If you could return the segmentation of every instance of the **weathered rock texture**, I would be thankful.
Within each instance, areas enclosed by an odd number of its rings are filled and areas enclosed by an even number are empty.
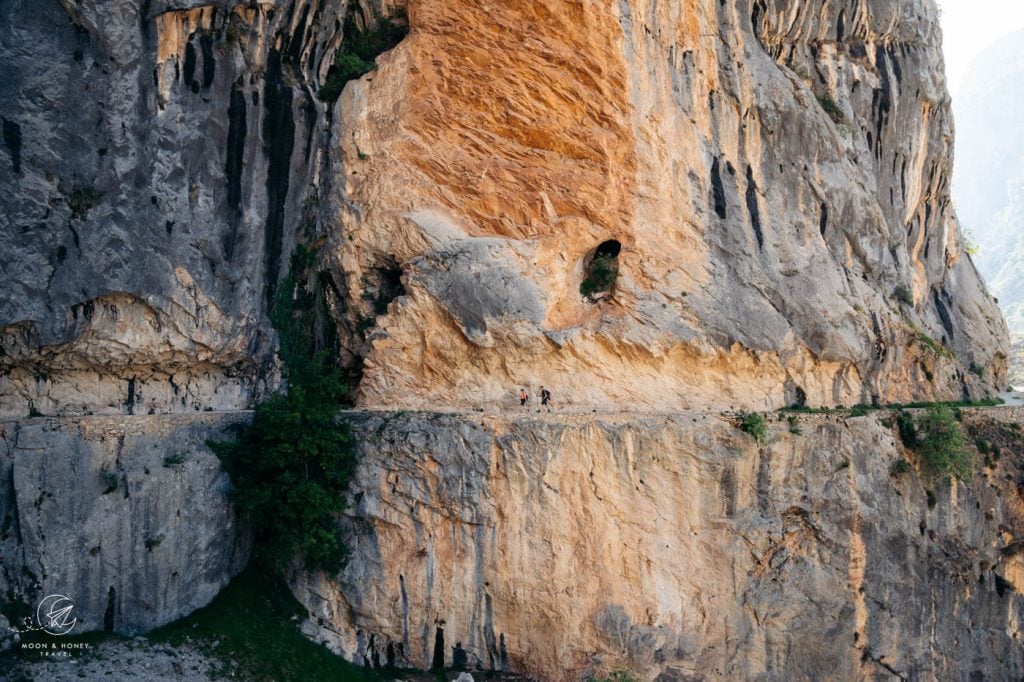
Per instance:
[[[679,0],[675,2],[424,0],[350,3],[343,0],[246,2],[46,0],[2,5],[0,97],[3,139],[0,267],[7,286],[0,291],[0,410],[11,416],[244,408],[277,375],[267,308],[297,240],[317,243],[347,363],[367,368],[358,397],[366,407],[493,404],[509,400],[517,385],[548,384],[560,401],[588,405],[668,408],[778,405],[799,400],[825,404],[978,395],[1004,382],[1006,342],[1002,319],[964,253],[949,199],[951,129],[933,1]],[[316,99],[350,17],[360,27],[407,12],[412,33],[331,106]],[[621,242],[621,274],[613,295],[596,304],[579,295],[586,262],[599,242]]]
[[[1002,381],[1007,343],[1002,318],[963,250],[949,196],[952,131],[933,2],[760,0],[621,2],[415,0],[409,4],[410,34],[373,75],[349,87],[341,98],[339,138],[347,175],[335,190],[360,209],[342,214],[337,249],[351,292],[387,258],[402,265],[406,291],[371,334],[360,398],[366,406],[478,405],[510,399],[517,386],[545,384],[566,402],[656,407],[778,406],[804,395],[813,403],[849,403],[981,393]],[[620,280],[611,299],[595,306],[579,295],[585,262],[599,244],[612,238],[622,244]],[[931,350],[913,326],[953,351],[953,356]]]
[[[639,679],[974,679],[1014,679],[1024,673],[1020,650],[1024,581],[1022,557],[1024,438],[967,484],[929,483],[915,471],[893,474],[893,462],[908,455],[877,414],[860,418],[800,417],[798,436],[780,416],[762,447],[722,417],[698,415],[505,418],[416,414],[367,416],[358,426],[364,456],[352,491],[353,558],[340,579],[300,575],[296,592],[311,609],[321,638],[355,661],[430,666],[441,631],[446,664],[451,666],[454,647],[461,646],[471,667],[520,670],[547,679],[577,679],[580,674],[627,668]],[[1006,408],[973,412],[966,418],[1024,422],[1024,411]],[[925,488],[933,490],[938,501],[930,508]]]
[[[247,418],[243,415],[96,417],[76,419],[39,419],[0,422],[0,589],[5,601],[13,598],[34,610],[37,600],[52,593],[67,595],[74,603],[75,633],[104,629],[123,634],[144,632],[183,616],[208,603],[248,559],[248,538],[239,528],[227,494],[231,482],[205,444],[209,437],[228,437],[227,428]]]
[[[50,588],[68,591],[90,625],[131,633],[164,622],[207,601],[243,558],[215,460],[200,444],[223,423],[206,410],[238,410],[279,382],[268,310],[298,242],[316,249],[315,280],[338,327],[343,362],[363,372],[357,395],[362,407],[463,408],[507,403],[518,386],[548,385],[560,406],[636,410],[631,417],[541,419],[373,417],[363,423],[365,456],[354,496],[356,544],[343,581],[298,575],[296,585],[346,655],[429,665],[438,626],[476,662],[545,674],[628,666],[644,676],[820,676],[822,658],[839,677],[896,672],[944,677],[993,670],[1019,676],[1017,560],[999,553],[1020,531],[1011,458],[971,486],[943,489],[930,512],[917,476],[889,477],[893,436],[872,419],[814,425],[802,438],[777,432],[763,449],[715,417],[645,417],[642,412],[976,396],[1004,386],[1006,327],[964,251],[949,199],[951,129],[933,0],[408,0],[37,0],[0,0],[0,414],[11,416],[190,412],[191,418],[7,422],[3,432],[5,555],[3,583],[28,598]],[[409,36],[330,106],[316,99],[349,23],[372,28],[378,17],[408,14]],[[599,243],[620,245],[618,284],[597,303],[579,294],[586,267]]]
[[[176,412],[247,407],[265,383],[275,384],[274,335],[265,311],[303,225],[315,231],[317,187],[328,160],[319,152],[328,113],[313,95],[339,41],[346,2],[197,2],[193,0],[46,0],[0,3],[0,106],[4,146],[0,152],[0,280],[0,415]]]

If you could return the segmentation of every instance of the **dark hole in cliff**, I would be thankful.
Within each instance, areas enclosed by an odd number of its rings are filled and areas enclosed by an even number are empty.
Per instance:
[[[245,94],[237,84],[232,89],[229,101],[228,114],[229,125],[228,129],[225,170],[227,186],[227,200],[230,210],[230,231],[224,238],[225,260],[232,261],[236,243],[242,193],[242,177],[247,129]]]
[[[380,669],[381,665],[379,652],[375,642],[375,636],[371,634],[370,641],[370,665],[375,669]]]
[[[757,197],[758,189],[755,181],[753,175],[752,167],[748,165],[746,169],[747,190],[745,196],[747,206],[752,228],[754,232],[759,248],[763,248],[763,235],[760,218],[758,201]]]
[[[373,269],[367,293],[372,297],[374,314],[378,316],[386,313],[388,306],[392,301],[406,293],[402,280],[403,269],[395,260],[389,260],[379,267]]]
[[[453,648],[452,668],[456,670],[463,670],[467,668],[468,664],[468,655],[466,651],[463,647],[460,640]]]
[[[757,0],[753,3],[751,15],[751,23],[754,34],[760,46],[764,49],[765,47],[761,39],[763,31],[762,22],[763,18],[766,13],[766,8],[763,0]]]
[[[200,36],[199,40],[203,58],[203,80],[202,85],[203,89],[207,89],[212,85],[215,74],[215,66],[216,64],[213,51],[213,41],[212,37],[209,33],[205,33]]]
[[[184,62],[184,80],[187,85],[192,85],[197,61],[196,52],[193,43],[191,42],[186,43],[186,48]],[[199,90],[197,86],[195,90]]]
[[[1007,581],[1001,576],[997,574],[994,574],[995,586],[997,592],[1000,597],[1003,597],[1007,591],[1014,592],[1014,589],[1011,583]]]
[[[947,307],[940,296],[940,292],[936,289],[933,293],[933,299],[935,307],[941,322],[950,342],[954,337],[954,325],[951,316]]]
[[[115,611],[116,593],[114,587],[111,586],[108,592],[107,605],[105,610],[103,623],[104,631],[109,633],[113,632]]]
[[[295,124],[292,105],[293,89],[285,76],[279,51],[273,48],[268,55],[264,88],[264,117],[262,127],[263,139],[274,143],[264,145],[264,152],[267,158],[266,188],[267,192],[267,213],[264,232],[264,257],[266,285],[266,299],[268,307],[273,305],[282,257],[286,201],[288,195],[292,152],[294,145]]]
[[[712,205],[716,215],[721,219],[726,219],[726,201],[724,187],[721,175],[720,162],[717,157],[713,160],[711,171],[712,195]]]
[[[444,632],[442,627],[436,627],[435,642],[431,666],[431,670],[440,670],[444,669],[445,655]]]
[[[128,380],[127,389],[127,396],[124,405],[127,409],[127,414],[134,414],[134,407],[136,400],[136,380],[134,377]]]
[[[2,132],[5,145],[10,152],[13,172],[17,174],[21,172],[21,155],[22,137],[20,125],[13,121],[7,119],[3,119],[2,126]]]
[[[607,240],[598,245],[584,260],[584,277],[580,287],[580,294],[594,301],[604,298],[613,291],[619,272],[618,257],[621,251],[621,243],[617,240]]]

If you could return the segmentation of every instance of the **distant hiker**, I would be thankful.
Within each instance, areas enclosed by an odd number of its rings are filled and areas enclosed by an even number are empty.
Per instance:
[[[521,406],[526,407],[528,399],[528,395],[525,388],[520,389],[519,397]]]
[[[548,413],[552,411],[549,404],[551,397],[551,393],[542,386],[540,388],[541,405],[547,408]]]

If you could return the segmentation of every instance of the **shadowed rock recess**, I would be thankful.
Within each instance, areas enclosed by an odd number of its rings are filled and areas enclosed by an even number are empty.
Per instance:
[[[934,0],[37,0],[0,2],[0,513],[0,595],[29,603],[50,591],[72,592],[85,629],[142,632],[204,604],[244,563],[249,550],[227,500],[227,482],[205,444],[282,383],[270,310],[298,245],[313,259],[307,288],[322,292],[354,389],[362,463],[350,496],[351,562],[340,576],[294,574],[292,588],[314,614],[305,629],[357,663],[431,666],[437,642],[448,665],[455,645],[471,665],[558,679],[625,668],[641,679],[1017,675],[1024,572],[1015,549],[1022,519],[1017,452],[967,484],[936,486],[933,509],[917,474],[889,475],[900,448],[876,418],[813,422],[802,436],[775,429],[763,447],[713,415],[720,410],[977,398],[1006,387],[1007,327],[964,248],[949,196],[952,128]],[[383,27],[405,37],[331,102],[345,40]],[[568,417],[509,413],[518,387],[542,384]]]

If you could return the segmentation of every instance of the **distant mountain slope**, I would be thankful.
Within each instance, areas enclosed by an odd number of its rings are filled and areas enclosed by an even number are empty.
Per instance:
[[[985,49],[968,69],[964,89],[953,98],[956,132],[956,152],[953,192],[962,226],[974,235],[980,249],[975,261],[1001,305],[1011,331],[1024,334],[1024,86],[1024,30],[1009,34]]]
[[[1010,361],[1010,370],[1008,379],[1009,385],[1018,388],[1024,388],[1024,334],[1011,334],[1012,343]]]

